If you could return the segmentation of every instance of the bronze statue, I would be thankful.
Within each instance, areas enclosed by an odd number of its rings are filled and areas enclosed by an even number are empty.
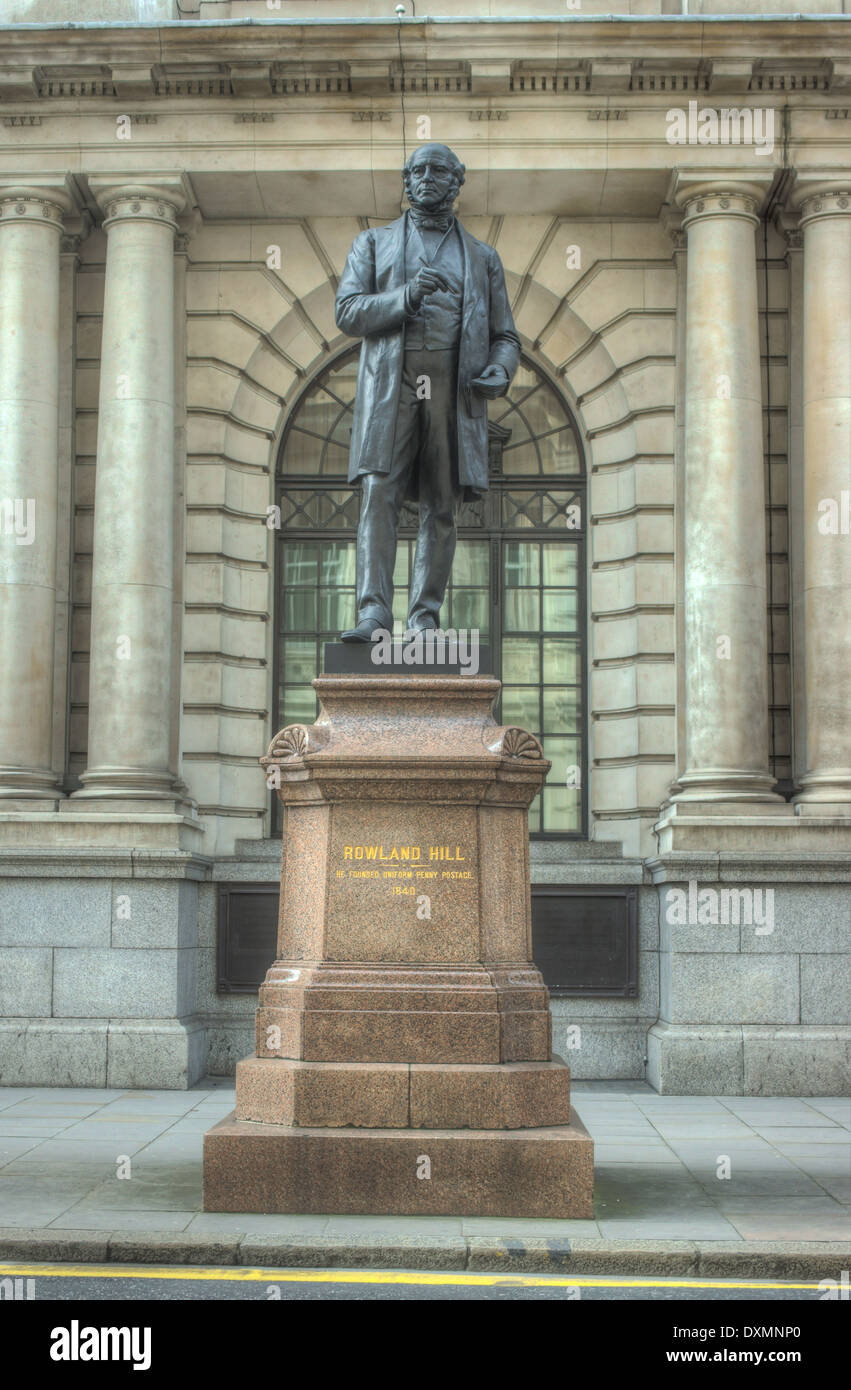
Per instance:
[[[466,170],[448,146],[426,143],[411,155],[402,171],[410,209],[394,222],[362,232],[353,243],[340,282],[336,302],[336,325],[349,336],[362,338],[350,453],[349,482],[363,481],[357,548],[357,627],[341,634],[343,642],[370,641],[374,630],[392,628],[393,575],[399,514],[406,498],[419,504],[419,530],[410,588],[407,627],[412,632],[436,629],[455,550],[457,509],[461,501],[482,495],[488,487],[486,400],[505,395],[518,364],[520,346],[508,299],[502,265],[495,249],[471,236],[454,216],[453,207]]]

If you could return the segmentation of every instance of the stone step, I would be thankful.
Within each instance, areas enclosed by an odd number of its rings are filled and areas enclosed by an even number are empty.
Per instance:
[[[429,1130],[299,1129],[236,1120],[234,1111],[204,1135],[204,1210],[210,1212],[502,1216],[592,1219],[593,1142],[575,1113],[570,1124],[543,1129],[500,1130]]]
[[[432,1065],[368,1062],[316,1062],[248,1057],[236,1065],[237,1120],[303,1128],[336,1127],[509,1130],[567,1125],[570,1120],[570,1070],[559,1057],[547,1062],[522,1062],[499,1065]]]

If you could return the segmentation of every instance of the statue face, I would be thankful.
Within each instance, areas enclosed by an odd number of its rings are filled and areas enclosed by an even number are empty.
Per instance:
[[[405,174],[406,188],[410,202],[415,207],[429,210],[438,208],[456,195],[461,182],[458,167],[445,147],[437,145],[425,145],[413,155]]]

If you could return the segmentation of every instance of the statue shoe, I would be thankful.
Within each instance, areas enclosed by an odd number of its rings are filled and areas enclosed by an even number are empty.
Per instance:
[[[373,618],[365,618],[360,621],[355,628],[340,633],[340,640],[345,643],[370,642],[375,631],[384,629],[384,625],[380,620]]]

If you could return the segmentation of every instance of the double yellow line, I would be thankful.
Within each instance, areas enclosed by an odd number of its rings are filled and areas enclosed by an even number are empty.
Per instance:
[[[759,1280],[732,1280],[610,1278],[588,1276],[522,1275],[452,1271],[338,1270],[179,1266],[48,1263],[28,1264],[0,1263],[0,1277],[38,1277],[141,1279],[159,1280],[368,1285],[553,1287],[608,1288],[672,1288],[695,1289],[788,1290],[819,1291],[818,1282],[794,1282]]]

